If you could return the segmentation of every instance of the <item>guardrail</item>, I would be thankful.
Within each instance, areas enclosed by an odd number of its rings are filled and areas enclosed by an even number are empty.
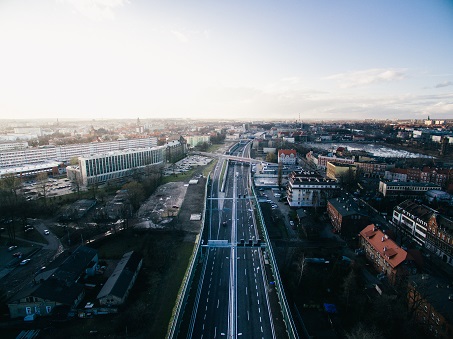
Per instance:
[[[182,282],[180,290],[178,294],[176,304],[173,310],[173,313],[169,323],[169,325],[166,337],[168,339],[172,339],[177,337],[182,320],[182,315],[181,311],[183,310],[188,297],[187,289],[191,284],[195,272],[194,268],[200,254],[201,235],[203,234],[205,220],[206,208],[207,199],[204,199],[203,211],[202,215],[201,224],[201,229],[199,234],[196,238],[194,250],[191,256],[190,263]],[[210,173],[207,177],[205,188],[205,197],[207,196],[207,192],[210,180]]]
[[[255,198],[256,209],[257,209],[260,222],[266,243],[268,244],[268,255],[272,271],[275,278],[275,288],[277,292],[282,310],[283,317],[287,330],[288,335],[290,339],[297,339],[299,338],[286,298],[284,291],[283,285],[281,281],[278,268],[272,248],[267,231],[263,215],[259,204],[257,198],[254,186],[252,184],[252,191]]]

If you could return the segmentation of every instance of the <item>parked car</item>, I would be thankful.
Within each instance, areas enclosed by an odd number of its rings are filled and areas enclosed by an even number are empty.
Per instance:
[[[49,230],[45,229],[44,232],[45,235],[49,235],[50,234]]]

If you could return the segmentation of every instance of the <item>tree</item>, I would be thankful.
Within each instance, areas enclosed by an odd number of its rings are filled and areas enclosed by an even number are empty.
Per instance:
[[[123,189],[127,190],[128,193],[127,193],[129,201],[132,206],[135,210],[138,209],[141,203],[144,199],[145,197],[145,193],[142,185],[135,181],[133,181],[123,186]]]
[[[41,194],[44,199],[44,204],[47,205],[47,190],[48,174],[45,172],[41,172],[37,174],[36,178],[37,184]]]
[[[273,163],[276,162],[277,158],[275,154],[271,152],[268,152],[266,156],[266,161],[269,162]]]
[[[282,185],[283,167],[283,163],[281,162],[279,162],[278,167],[278,176],[277,180],[278,182],[278,186],[280,189]]]
[[[351,332],[346,334],[346,338],[349,339],[384,339],[384,337],[376,328],[372,327],[366,326],[362,323],[358,323],[353,329]]]
[[[343,295],[342,295],[345,300],[346,306],[346,312],[348,311],[351,294],[352,293],[357,290],[357,287],[356,276],[355,272],[352,268],[349,273],[344,279],[343,286],[342,284],[343,291]]]
[[[70,160],[70,164],[71,166],[75,166],[78,165],[78,157],[72,157]]]

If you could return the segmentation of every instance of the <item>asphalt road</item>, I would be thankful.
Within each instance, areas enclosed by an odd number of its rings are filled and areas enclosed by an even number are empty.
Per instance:
[[[213,338],[222,337],[235,338],[239,337],[250,338],[271,338],[275,337],[267,293],[268,284],[265,277],[263,254],[261,247],[250,247],[236,246],[241,239],[247,240],[255,240],[259,237],[253,213],[250,186],[250,170],[249,166],[230,165],[226,173],[227,177],[224,192],[220,192],[221,184],[219,180],[222,165],[220,161],[214,172],[214,179],[208,202],[209,211],[207,223],[208,228],[203,243],[209,245],[204,248],[204,266],[192,317],[193,321],[188,337],[199,338]],[[242,150],[237,150],[241,156],[248,155]]]

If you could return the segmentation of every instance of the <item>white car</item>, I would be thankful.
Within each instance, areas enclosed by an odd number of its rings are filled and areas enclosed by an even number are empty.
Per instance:
[[[44,232],[45,235],[49,235],[50,234],[49,230],[45,229]]]
[[[24,265],[28,264],[28,262],[32,259],[25,259],[21,261],[20,264],[20,265]]]

